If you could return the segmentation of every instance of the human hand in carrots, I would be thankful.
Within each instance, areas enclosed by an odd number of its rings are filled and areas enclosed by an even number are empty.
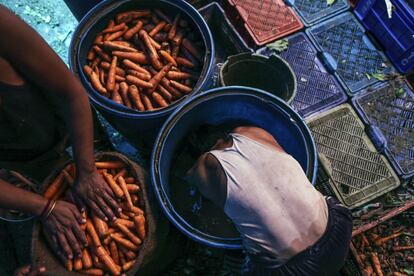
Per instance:
[[[115,220],[117,215],[119,217],[122,210],[115,199],[115,195],[111,189],[106,183],[102,176],[101,176],[96,170],[90,173],[79,173],[74,185],[72,195],[74,201],[82,211],[87,206],[100,218],[106,221],[111,220],[111,221]]]
[[[43,218],[43,222],[45,234],[56,254],[64,261],[83,255],[81,249],[87,245],[87,240],[84,231],[81,230],[81,224],[85,224],[86,220],[82,216],[76,206],[65,201],[57,201],[55,207],[48,217]]]

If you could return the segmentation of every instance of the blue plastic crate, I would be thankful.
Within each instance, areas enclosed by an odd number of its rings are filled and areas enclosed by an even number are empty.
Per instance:
[[[300,114],[305,117],[320,111],[328,109],[345,101],[347,97],[343,89],[333,75],[327,72],[324,66],[317,56],[317,51],[304,33],[298,33],[287,38],[289,43],[288,50],[278,54],[289,63],[295,73],[297,80],[297,92],[296,96],[291,104],[294,109]],[[267,48],[258,49],[258,53],[268,56],[276,52]]]
[[[332,5],[328,5],[326,0],[294,0],[293,6],[298,13],[301,17],[305,25],[306,26],[310,26],[320,21],[325,20],[337,14],[349,9],[348,0],[336,0]]]
[[[373,73],[382,74],[387,74],[394,71],[393,67],[387,60],[384,54],[374,46],[367,36],[363,27],[351,13],[347,12],[330,19],[305,30],[315,44],[328,70],[335,73],[335,75],[346,89],[347,93],[353,96],[357,92],[362,89],[377,82],[377,79],[370,77]]]
[[[414,93],[405,82],[402,87],[405,92],[400,96],[396,96],[396,88],[389,84],[378,85],[368,91],[353,99],[353,104],[364,122],[371,129],[370,135],[379,150],[384,152],[387,157],[391,162],[398,174],[404,178],[408,178],[414,175]]]
[[[394,7],[392,13],[391,20],[388,16],[386,5],[384,0],[366,0],[359,2],[355,9],[355,14],[362,23],[373,35],[385,49],[385,52],[398,70],[404,73],[408,72],[412,69],[414,69],[414,0],[409,0],[405,1],[401,0],[391,0]]]

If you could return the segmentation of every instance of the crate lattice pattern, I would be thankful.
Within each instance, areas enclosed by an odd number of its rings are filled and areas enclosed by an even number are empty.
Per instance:
[[[387,145],[393,157],[405,173],[414,172],[414,95],[409,89],[407,85],[404,86],[405,92],[399,98],[395,94],[395,89],[388,85],[375,91],[375,93],[371,93],[361,97],[358,101],[369,121],[380,129],[387,142]]]

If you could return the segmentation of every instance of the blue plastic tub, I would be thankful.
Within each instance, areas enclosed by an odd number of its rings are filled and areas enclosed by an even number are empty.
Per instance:
[[[313,26],[306,31],[318,50],[321,58],[329,71],[334,73],[345,89],[348,94],[352,96],[362,89],[379,81],[371,75],[374,74],[387,74],[394,71],[393,67],[388,61],[385,55],[379,50],[374,45],[367,36],[363,27],[351,13],[347,12],[331,19]]]
[[[69,62],[71,70],[79,77],[87,92],[90,100],[93,105],[105,118],[110,123],[133,144],[141,146],[142,140],[146,141],[147,146],[151,145],[164,121],[172,112],[188,98],[211,86],[214,67],[214,60],[215,50],[212,35],[205,21],[198,11],[185,1],[181,0],[123,0],[121,1],[105,1],[99,4],[87,13],[76,29],[70,47],[70,57]],[[166,10],[170,13],[174,13],[179,12],[192,20],[191,24],[194,30],[198,30],[201,34],[206,50],[203,67],[200,78],[195,86],[192,94],[183,98],[164,109],[148,112],[139,112],[118,104],[96,92],[93,88],[83,72],[82,68],[86,61],[86,56],[93,42],[97,33],[104,29],[109,19],[114,17],[114,15],[120,12],[140,8],[160,8]]]
[[[289,45],[286,51],[279,53],[280,56],[287,61],[295,73],[297,81],[297,92],[295,97],[290,105],[301,115],[305,117],[310,115],[333,107],[345,101],[347,97],[341,86],[332,74],[327,71],[317,55],[317,51],[304,33],[298,33],[287,38]],[[276,52],[267,48],[261,48],[258,53],[268,56]]]
[[[219,235],[207,234],[189,224],[175,209],[170,199],[170,175],[171,163],[179,148],[181,142],[190,130],[207,123],[215,125],[237,121],[247,122],[265,129],[275,136],[283,148],[291,155],[296,158],[306,173],[310,181],[314,184],[316,179],[317,159],[315,144],[308,128],[299,115],[294,111],[282,100],[264,91],[246,87],[238,87],[234,86],[210,90],[188,101],[173,113],[164,124],[158,136],[151,158],[151,179],[157,197],[165,213],[171,221],[175,225],[184,233],[192,239],[210,246],[231,249],[240,249],[242,245],[239,237],[231,238],[224,238]]]
[[[398,174],[404,178],[409,178],[414,176],[414,92],[404,83],[403,87],[404,93],[398,97],[395,95],[396,91],[389,84],[379,85],[352,99],[354,106],[366,125],[372,139],[378,150],[384,152]]]
[[[407,73],[414,68],[414,2],[411,0],[391,0],[394,7],[392,13],[392,18],[390,19],[387,14],[386,5],[384,0],[368,0],[364,1],[360,1],[354,10],[357,17],[362,23],[375,37],[384,48],[385,52],[398,70],[403,73]],[[411,1],[411,6],[408,5]]]
[[[325,20],[342,12],[349,9],[348,0],[336,0],[332,5],[328,5],[326,0],[290,0],[293,2],[293,6],[298,13],[301,17],[303,21],[305,26],[310,26],[320,21]]]

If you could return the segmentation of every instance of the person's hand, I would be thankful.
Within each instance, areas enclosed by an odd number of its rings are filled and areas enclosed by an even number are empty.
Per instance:
[[[81,214],[75,205],[64,201],[57,201],[55,207],[48,218],[43,218],[43,223],[45,234],[52,248],[62,261],[64,262],[69,259],[73,259],[74,256],[81,257],[82,253],[81,248],[87,246],[87,241],[85,233],[81,229],[80,224],[86,223],[86,221],[81,215]]]
[[[15,270],[14,276],[38,276],[42,275],[46,272],[46,268],[45,267],[41,267],[36,269],[33,269],[31,265],[26,265]]]
[[[96,171],[86,174],[81,174],[75,181],[72,194],[73,200],[81,209],[81,210],[85,210],[85,204],[100,218],[106,221],[111,220],[111,221],[115,220],[117,215],[119,217],[122,210],[115,199],[115,195],[109,186],[98,172]]]

